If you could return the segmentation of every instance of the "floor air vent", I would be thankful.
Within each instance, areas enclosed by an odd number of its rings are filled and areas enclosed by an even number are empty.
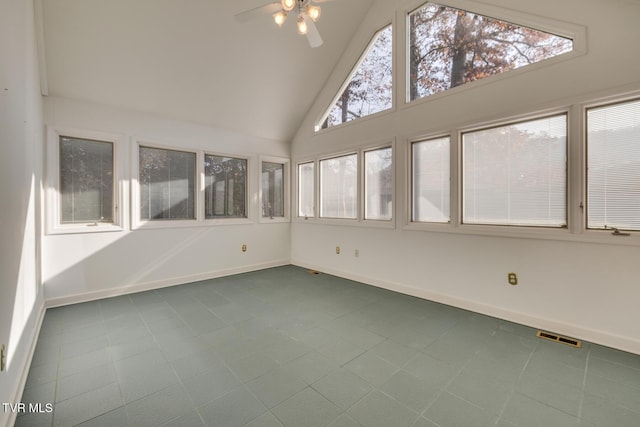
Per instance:
[[[572,338],[566,337],[548,332],[542,331],[538,331],[536,335],[541,338],[561,343],[577,348],[581,348],[582,344],[580,340],[577,340]]]

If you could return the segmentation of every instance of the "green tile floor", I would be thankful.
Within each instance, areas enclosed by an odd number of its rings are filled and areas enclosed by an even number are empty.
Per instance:
[[[385,427],[420,426],[585,426],[640,426],[640,357],[586,342],[581,350],[536,338],[534,329],[327,275],[312,275],[300,268],[289,266],[47,310],[23,397],[24,403],[54,403],[53,413],[19,415],[17,426],[246,426],[265,427],[346,426]]]

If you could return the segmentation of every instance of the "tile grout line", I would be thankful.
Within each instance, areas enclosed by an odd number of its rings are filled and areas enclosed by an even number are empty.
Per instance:
[[[501,421],[505,411],[511,401],[513,397],[516,393],[517,387],[520,383],[521,380],[532,358],[540,344],[541,343],[537,342],[531,351],[528,358],[523,367],[519,375],[515,385],[511,386],[511,392],[510,392],[499,413],[494,424],[496,425]]]

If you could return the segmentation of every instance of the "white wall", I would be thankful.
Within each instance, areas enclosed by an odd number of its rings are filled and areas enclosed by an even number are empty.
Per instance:
[[[252,175],[249,198],[254,222],[248,224],[159,229],[132,229],[126,223],[124,231],[103,233],[47,235],[43,238],[42,274],[48,306],[64,304],[197,280],[290,263],[290,223],[262,223],[258,221],[257,201],[259,159],[261,155],[289,157],[289,147],[286,143],[246,136],[142,113],[111,108],[84,102],[49,96],[45,101],[45,124],[49,126],[121,134],[127,146],[128,157],[136,140],[192,149],[205,149],[212,152],[230,155],[248,156]],[[125,201],[125,209],[131,209],[130,201]],[[247,252],[240,251],[243,244],[247,245]],[[131,173],[128,167],[124,174],[129,178]]]
[[[633,0],[599,1],[595,0],[535,1],[492,0],[480,3],[463,0],[451,0],[446,3],[473,11],[498,6],[529,15],[532,21],[562,24],[586,34],[586,53],[561,60],[473,84],[413,105],[405,105],[402,93],[397,94],[397,106],[393,111],[314,134],[313,128],[374,31],[391,21],[400,29],[395,35],[397,44],[402,42],[404,12],[420,5],[419,1],[379,1],[370,11],[292,142],[292,163],[381,141],[396,141],[396,219],[393,229],[368,228],[360,224],[346,225],[314,220],[294,220],[292,228],[292,262],[301,265],[537,327],[601,343],[640,354],[640,313],[637,308],[640,292],[638,285],[640,250],[638,235],[626,240],[606,234],[590,237],[578,227],[530,236],[523,232],[502,229],[497,235],[471,234],[454,224],[418,231],[407,225],[407,149],[410,138],[545,110],[571,107],[570,164],[578,167],[571,170],[571,222],[580,221],[580,214],[575,208],[580,200],[580,184],[581,104],[602,97],[640,91],[640,57],[636,54],[640,31],[636,18],[640,15],[640,3]],[[514,287],[507,284],[507,272],[518,272],[520,283]],[[401,56],[396,48],[396,70],[404,70]],[[334,253],[337,245],[342,246],[341,256]],[[396,81],[402,81],[402,73],[396,73]]]
[[[35,38],[33,1],[9,0],[3,2],[0,17],[0,142],[3,152],[0,158],[0,198],[2,205],[0,212],[0,314],[0,345],[6,344],[8,369],[0,374],[0,403],[17,403],[25,380],[29,362],[43,312],[42,294],[38,279],[37,259],[39,226],[39,188],[43,131],[42,108]],[[0,408],[0,425],[10,424],[15,415]]]

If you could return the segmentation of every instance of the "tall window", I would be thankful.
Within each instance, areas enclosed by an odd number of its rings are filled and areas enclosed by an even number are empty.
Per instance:
[[[356,219],[357,215],[358,173],[357,164],[358,158],[357,154],[349,155],[326,159],[320,161],[320,216],[323,218],[333,218]]]
[[[433,3],[428,3],[409,14],[409,101],[424,97],[489,76],[528,65],[572,51],[574,43],[571,39],[540,31],[469,12]]]
[[[140,216],[140,220],[177,220],[196,219],[195,198],[196,153],[173,150],[140,146],[139,151]]]
[[[113,143],[84,139],[60,136],[59,140],[60,180],[60,223],[65,224],[90,223],[114,223],[114,178]]]
[[[393,212],[393,183],[392,150],[391,146],[383,148],[364,152],[365,182],[365,219],[374,220],[391,220]]]
[[[247,170],[247,160],[238,158],[227,157],[205,154],[204,158],[205,166],[204,170],[205,176],[205,218],[209,219],[214,218],[246,218]]]
[[[587,227],[594,229],[615,228],[640,231],[640,100],[588,109],[587,116]]]
[[[350,75],[334,105],[326,112],[322,122],[322,129],[350,121],[392,108],[392,26],[387,26],[376,34],[363,55]]]
[[[314,195],[315,183],[315,162],[309,162],[298,165],[298,216],[300,217],[311,218],[315,216],[315,199]]]
[[[463,156],[463,222],[471,224],[488,224],[562,227],[567,225],[566,202],[567,179],[566,175],[567,131],[567,115],[556,116],[465,133],[462,140]]]
[[[422,141],[412,143],[412,222],[450,222],[450,137],[444,137]]]
[[[268,218],[281,217],[285,217],[285,199],[284,197],[285,185],[284,181],[285,177],[285,165],[281,163],[267,162],[262,162],[262,216]]]

